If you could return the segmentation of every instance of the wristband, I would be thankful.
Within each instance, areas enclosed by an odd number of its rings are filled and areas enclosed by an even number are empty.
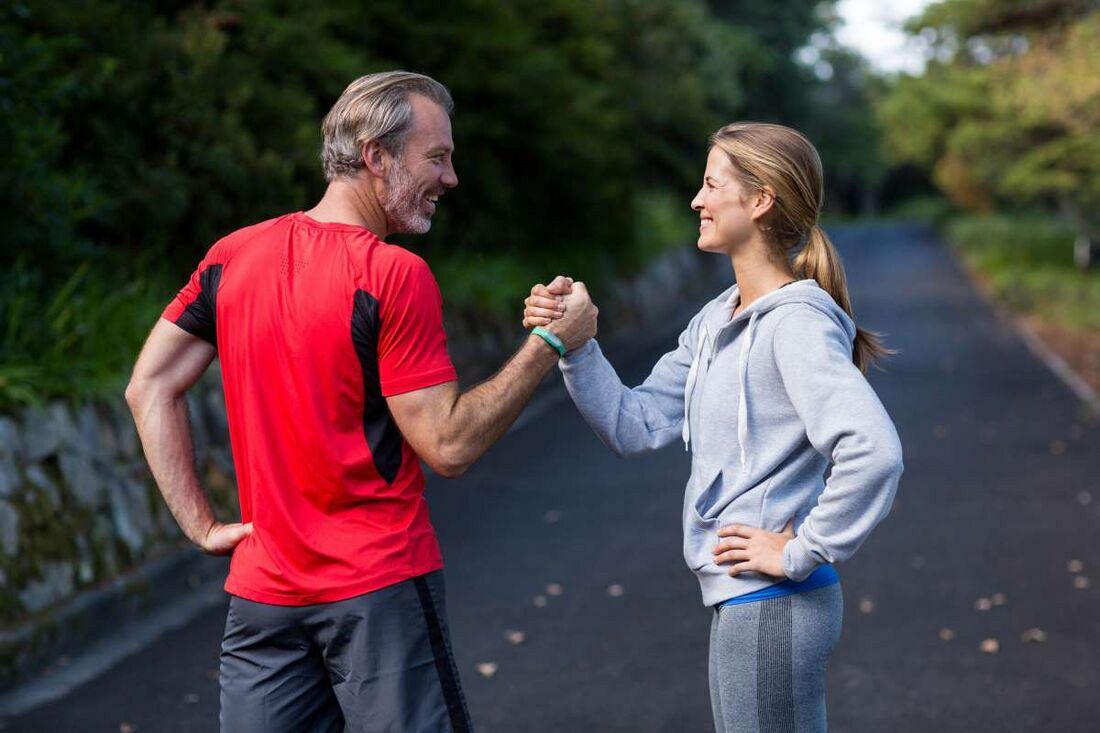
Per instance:
[[[531,333],[540,337],[559,354],[559,357],[564,357],[566,353],[565,346],[559,337],[542,327],[535,327]]]

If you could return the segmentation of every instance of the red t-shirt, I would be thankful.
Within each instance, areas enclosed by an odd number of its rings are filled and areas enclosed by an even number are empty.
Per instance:
[[[404,249],[385,243],[364,227],[317,222],[299,212],[235,231],[213,245],[186,286],[164,312],[162,317],[216,345],[219,355],[243,522],[254,522],[254,533],[235,548],[225,588],[229,593],[266,604],[301,605],[342,600],[442,568],[442,559],[423,495],[424,479],[417,456],[401,436],[383,398],[457,379],[446,349],[441,293],[425,261]]]

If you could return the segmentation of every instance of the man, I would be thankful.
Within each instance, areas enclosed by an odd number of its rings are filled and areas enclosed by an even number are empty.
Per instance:
[[[576,348],[594,335],[596,312],[578,282],[561,306],[567,313],[542,337],[532,335],[493,378],[461,394],[445,346],[439,290],[425,262],[383,239],[395,232],[426,233],[440,196],[459,183],[452,165],[451,98],[445,87],[427,77],[403,71],[363,76],[348,87],[324,120],[322,160],[329,186],[316,207],[239,230],[217,242],[155,326],[136,364],[127,395],[154,478],[181,529],[192,542],[211,554],[233,553],[226,589],[231,595],[220,668],[222,730],[233,731],[350,730],[365,731],[468,731],[470,722],[449,647],[439,546],[428,518],[418,457],[444,477],[457,477],[508,429],[563,349]],[[217,355],[220,359],[243,522],[217,522],[194,470],[185,394]]]

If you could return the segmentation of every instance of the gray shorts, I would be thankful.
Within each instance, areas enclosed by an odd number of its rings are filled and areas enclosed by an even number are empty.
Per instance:
[[[366,733],[468,733],[472,728],[452,654],[446,620],[442,571],[438,571],[343,601],[306,606],[277,606],[231,597],[220,660],[221,730],[228,733],[299,731],[352,731]]]

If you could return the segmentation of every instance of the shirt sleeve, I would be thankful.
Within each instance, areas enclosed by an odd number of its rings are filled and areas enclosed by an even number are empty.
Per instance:
[[[215,250],[212,248],[198,266],[187,283],[163,311],[162,317],[190,333],[216,346],[216,306],[217,292],[222,272],[223,264],[216,261]]]
[[[442,314],[442,297],[438,285],[427,264],[420,258],[410,254],[405,260],[395,267],[381,305],[381,322],[378,351],[379,377],[382,394],[387,397],[456,380],[458,375],[447,351]]]
[[[680,336],[676,348],[662,356],[643,383],[633,388],[624,385],[594,339],[565,356],[559,364],[567,390],[585,420],[605,445],[618,455],[627,456],[661,448],[681,437],[684,418],[685,389],[703,312],[695,316]]]
[[[790,401],[804,424],[808,441],[833,464],[822,494],[783,552],[785,575],[795,581],[804,580],[820,564],[846,560],[856,551],[873,529],[889,512],[903,469],[901,445],[893,423],[866,378],[852,362],[851,342],[837,324],[825,315],[809,311],[798,311],[785,317],[777,327],[773,343],[775,360]]]

